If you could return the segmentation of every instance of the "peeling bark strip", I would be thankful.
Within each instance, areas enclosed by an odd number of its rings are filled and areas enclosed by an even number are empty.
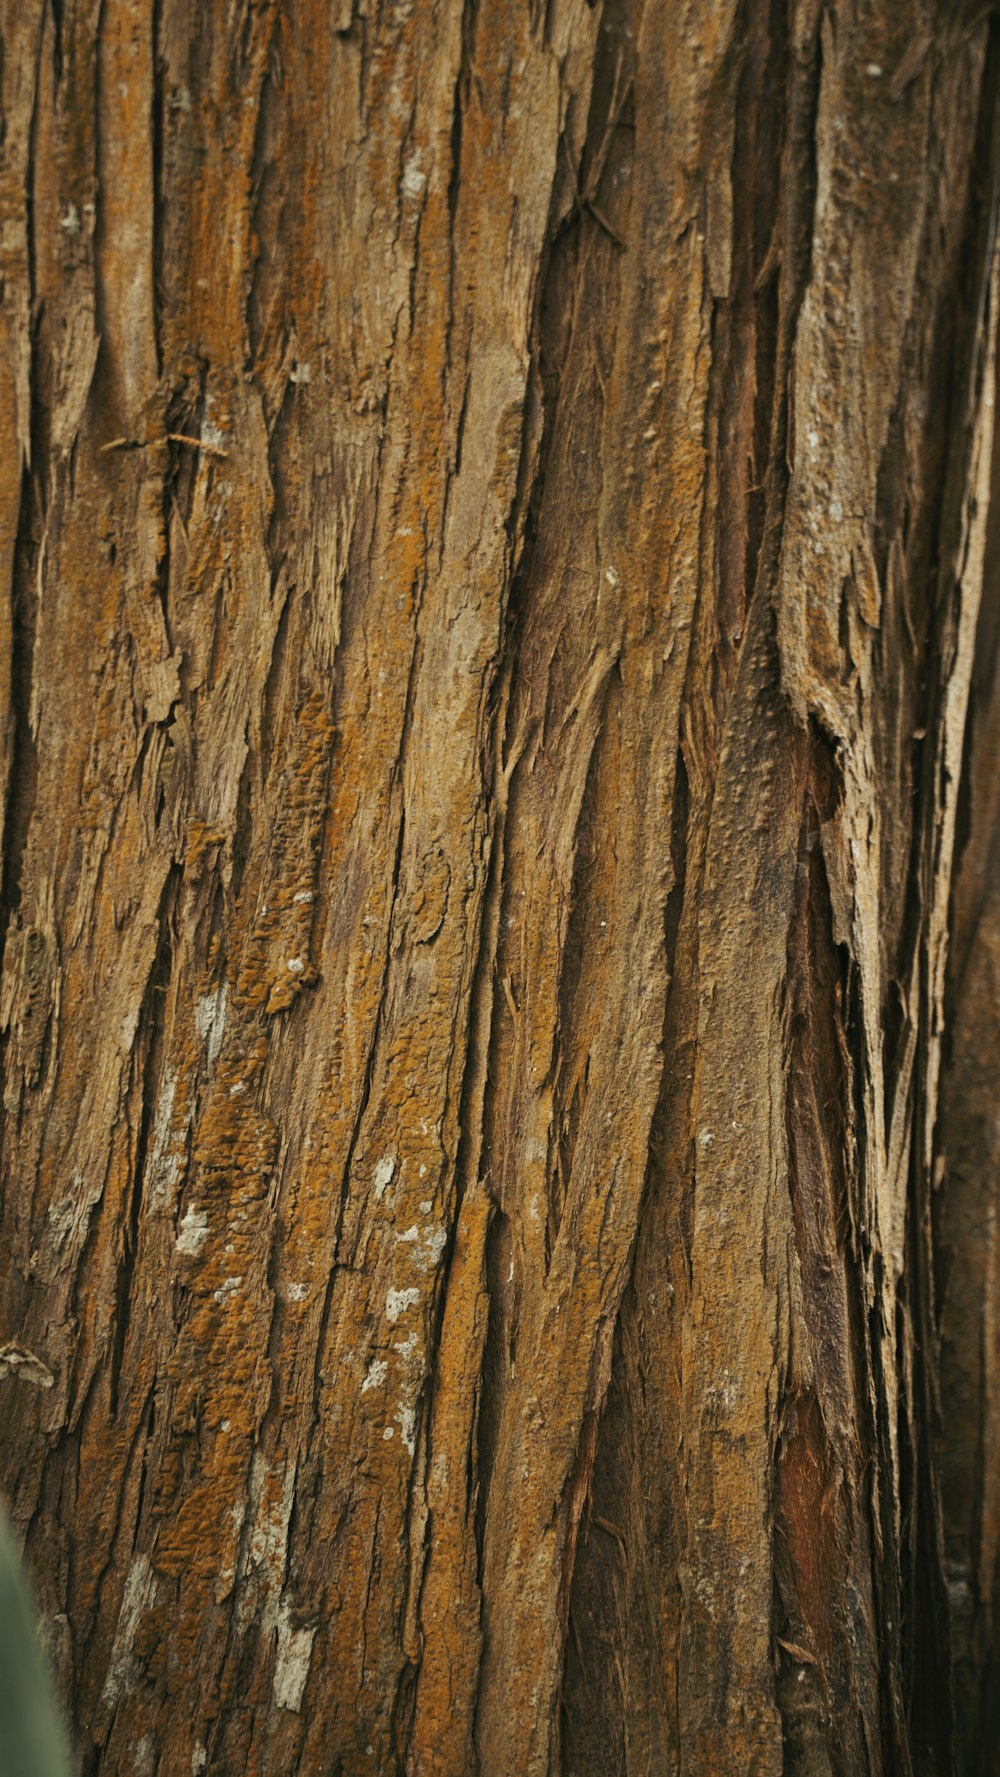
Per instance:
[[[1000,445],[995,449],[1000,32],[975,6],[824,0],[560,0],[539,4],[5,0],[0,7],[0,819],[2,823],[0,1429],[3,1483],[42,1603],[82,1773],[557,1777],[983,1773],[1000,1757],[997,1588],[1000,1578],[997,773]]]

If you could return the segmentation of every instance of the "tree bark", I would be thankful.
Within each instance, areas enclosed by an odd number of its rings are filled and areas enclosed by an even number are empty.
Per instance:
[[[995,1611],[1000,1543],[1000,697],[1000,451],[995,452],[1000,27],[975,8],[930,0],[516,0],[2,0],[0,579],[3,1086],[0,1329],[1,1467],[86,1777],[258,1774],[526,1777],[848,1777],[1000,1771]]]

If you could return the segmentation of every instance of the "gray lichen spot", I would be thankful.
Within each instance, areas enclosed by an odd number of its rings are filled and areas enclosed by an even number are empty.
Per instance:
[[[277,1631],[277,1647],[273,1685],[273,1697],[276,1706],[294,1712],[299,1712],[308,1676],[315,1631],[313,1627],[292,1629],[289,1605],[283,1600],[279,1608]]]

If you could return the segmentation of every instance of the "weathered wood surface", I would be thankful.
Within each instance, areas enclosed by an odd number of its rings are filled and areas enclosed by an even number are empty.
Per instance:
[[[1000,492],[992,505],[1000,34],[973,6],[809,0],[385,0],[2,0],[0,575],[3,1141],[0,1433],[3,1483],[30,1561],[87,1777],[406,1772],[411,1777],[889,1775],[995,1769],[993,1602],[1000,1531],[997,718]]]

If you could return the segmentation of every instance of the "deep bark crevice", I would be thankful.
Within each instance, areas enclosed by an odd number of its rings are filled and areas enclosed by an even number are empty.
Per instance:
[[[142,1203],[152,1137],[162,1084],[165,1042],[166,1000],[171,980],[176,940],[174,926],[183,871],[176,863],[167,871],[157,918],[157,944],[137,1023],[133,1052],[137,1080],[141,1078],[139,1094],[140,1114],[136,1133],[130,1196],[121,1235],[121,1250],[117,1276],[114,1339],[110,1356],[110,1413],[117,1417],[121,1372],[126,1353],[141,1230]]]

